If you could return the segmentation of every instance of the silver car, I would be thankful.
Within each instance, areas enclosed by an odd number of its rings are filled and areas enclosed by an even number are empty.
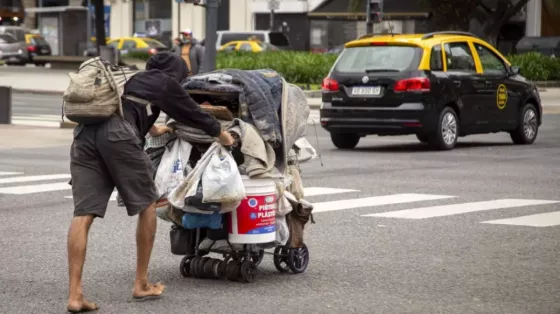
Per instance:
[[[0,26],[0,59],[5,61],[9,64],[18,64],[22,65],[26,64],[29,60],[29,54],[27,50],[27,45],[25,39],[25,31],[23,28],[15,26]]]

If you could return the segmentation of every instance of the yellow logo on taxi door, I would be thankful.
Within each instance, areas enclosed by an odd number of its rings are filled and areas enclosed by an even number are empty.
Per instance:
[[[508,98],[507,89],[505,85],[504,84],[500,84],[498,87],[497,92],[497,107],[500,109],[504,109],[506,106]]]

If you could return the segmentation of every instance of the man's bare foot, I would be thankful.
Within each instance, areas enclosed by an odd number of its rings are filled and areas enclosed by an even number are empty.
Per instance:
[[[90,302],[84,299],[74,302],[70,302],[69,300],[67,307],[68,312],[75,313],[79,313],[86,312],[95,311],[99,309],[98,305],[92,302]]]
[[[136,299],[142,299],[150,297],[158,297],[162,295],[166,287],[163,284],[159,283],[155,284],[147,283],[142,284],[140,283],[136,283],[134,288],[133,291],[133,297]]]

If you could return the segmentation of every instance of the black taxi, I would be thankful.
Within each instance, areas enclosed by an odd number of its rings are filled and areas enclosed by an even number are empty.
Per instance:
[[[339,149],[353,149],[362,137],[369,135],[416,135],[419,140],[439,150],[449,150],[455,147],[458,137],[477,134],[508,132],[515,144],[532,144],[535,140],[542,121],[542,106],[537,86],[520,75],[520,68],[513,65],[490,44],[470,33],[449,31],[424,34],[371,35],[348,43],[345,47],[322,84],[322,102],[320,110],[321,126],[330,133],[333,144]]]

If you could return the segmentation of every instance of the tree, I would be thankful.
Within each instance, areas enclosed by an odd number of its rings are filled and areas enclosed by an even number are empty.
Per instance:
[[[408,0],[411,1],[419,1],[425,4],[430,12],[432,12],[431,19],[434,30],[454,30],[469,31],[485,39],[495,45],[502,26],[506,24],[509,20],[523,9],[530,0],[496,0],[492,1],[478,0]],[[349,10],[353,11],[358,10],[360,11],[365,10],[365,1],[361,0],[349,0]],[[544,0],[552,3],[555,0]],[[364,4],[363,8],[359,7]],[[494,2],[491,6],[490,2]]]

